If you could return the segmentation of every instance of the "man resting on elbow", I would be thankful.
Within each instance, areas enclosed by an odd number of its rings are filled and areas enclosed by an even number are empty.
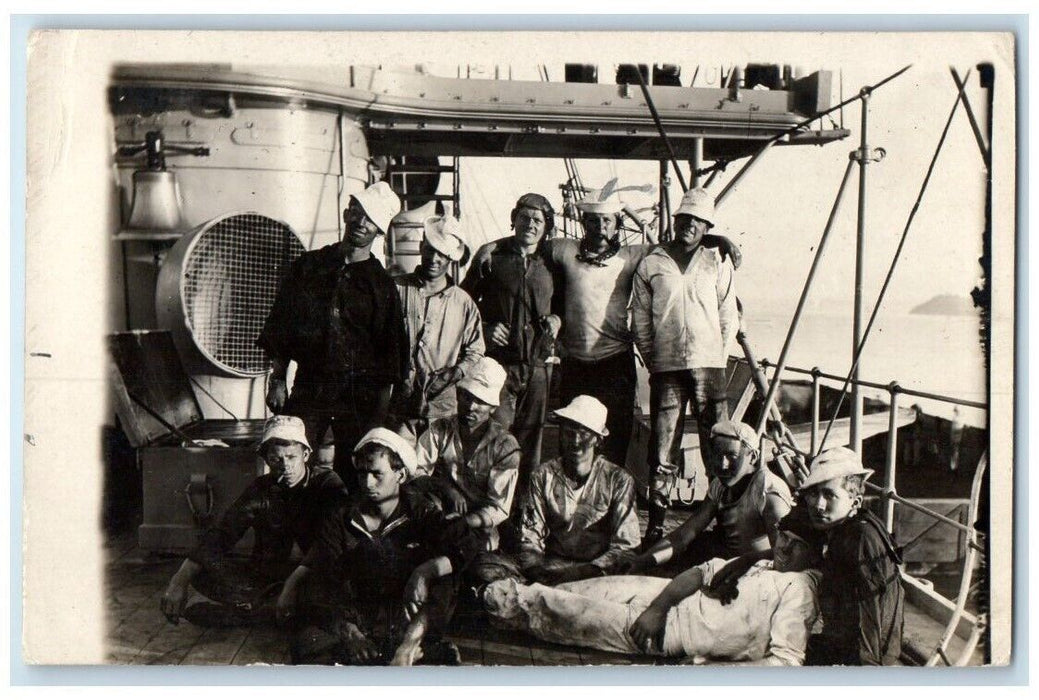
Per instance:
[[[614,576],[574,582],[551,588],[540,585],[523,586],[510,579],[489,584],[483,599],[495,625],[525,630],[549,642],[591,647],[607,651],[689,658],[698,663],[713,662],[753,665],[803,665],[808,635],[818,614],[816,593],[819,575],[814,569],[821,563],[822,540],[802,513],[796,511],[780,521],[773,561],[760,561],[740,578],[733,598],[724,601],[708,597],[701,592],[725,562],[718,558],[694,567],[672,580],[638,576]]]

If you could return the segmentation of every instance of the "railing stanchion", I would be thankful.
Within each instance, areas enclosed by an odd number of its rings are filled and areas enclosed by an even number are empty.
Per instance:
[[[810,453],[814,456],[817,450],[820,413],[820,371],[818,367],[814,367],[811,371],[812,379],[812,413]]]
[[[897,433],[898,425],[897,420],[899,395],[900,387],[896,382],[892,382],[889,387],[890,397],[888,443],[887,456],[885,466],[885,492],[883,501],[884,509],[884,522],[889,532],[894,532],[894,514],[895,504],[889,495],[895,493],[896,479],[897,444]]]

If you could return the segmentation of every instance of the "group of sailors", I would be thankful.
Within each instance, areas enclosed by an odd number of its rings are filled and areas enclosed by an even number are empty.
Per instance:
[[[266,402],[272,411],[259,450],[268,468],[206,532],[170,582],[161,604],[166,617],[207,625],[246,624],[273,614],[286,628],[294,663],[458,663],[458,650],[442,637],[457,604],[471,606],[497,626],[519,629],[549,641],[627,653],[684,657],[695,661],[767,664],[892,664],[899,658],[903,615],[898,552],[881,522],[863,508],[864,483],[870,473],[847,447],[831,448],[814,457],[796,491],[767,467],[754,429],[728,418],[725,365],[739,325],[734,279],[740,251],[727,239],[708,233],[715,223],[714,200],[701,188],[688,191],[673,216],[673,239],[659,245],[620,245],[622,203],[612,181],[579,201],[583,239],[555,238],[556,213],[544,195],[525,193],[511,210],[512,235],[470,252],[460,221],[449,216],[426,219],[417,271],[392,278],[370,250],[400,210],[400,200],[384,181],[350,197],[342,242],[304,254],[290,267],[258,341],[274,361]],[[711,486],[683,524],[665,533],[665,516],[682,460],[681,443],[687,404],[695,419]],[[642,495],[624,465],[631,437],[636,387],[635,350],[650,371],[649,488]],[[552,373],[559,375],[558,457],[541,461]],[[235,544],[252,528],[257,539],[249,562],[234,558]],[[638,496],[648,503],[648,525],[643,533],[635,510]],[[459,286],[449,276],[453,266],[469,267]],[[286,374],[296,365],[290,394]]]

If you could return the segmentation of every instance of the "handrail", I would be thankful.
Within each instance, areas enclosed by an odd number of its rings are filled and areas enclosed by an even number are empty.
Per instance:
[[[988,405],[980,402],[905,388],[895,383],[884,384],[863,380],[852,381],[866,387],[889,391],[893,389],[903,395],[925,398],[984,410],[988,410]],[[820,378],[842,381],[846,378],[821,371],[817,368],[807,369],[786,365],[783,370]],[[759,363],[763,368],[775,368],[775,364],[766,359],[762,359]],[[739,361],[745,361],[740,358],[735,358]]]

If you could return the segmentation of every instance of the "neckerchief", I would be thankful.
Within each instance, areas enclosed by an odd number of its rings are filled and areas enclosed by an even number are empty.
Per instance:
[[[621,246],[619,236],[613,239],[609,239],[607,248],[603,251],[598,253],[587,250],[583,238],[580,244],[579,251],[576,257],[578,261],[593,265],[600,267],[606,267],[605,261],[617,254]]]

